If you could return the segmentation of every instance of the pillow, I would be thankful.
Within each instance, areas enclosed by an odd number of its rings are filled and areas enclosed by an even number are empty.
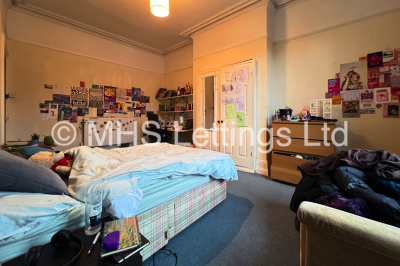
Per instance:
[[[54,150],[45,148],[43,148],[35,146],[23,146],[25,147],[18,148],[17,151],[21,154],[27,159],[28,159],[33,155],[39,152],[43,151],[54,152]]]
[[[0,191],[6,191],[21,192],[40,193],[56,195],[69,195],[68,188],[59,176],[49,169],[47,169],[30,161],[14,155],[12,155],[5,151],[0,151]]]

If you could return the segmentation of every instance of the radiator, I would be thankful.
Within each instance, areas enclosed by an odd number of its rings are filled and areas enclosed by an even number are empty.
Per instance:
[[[131,118],[86,118],[84,128],[84,145],[92,147],[117,146],[118,144],[118,135],[120,135],[120,144],[124,146],[131,146],[136,145],[136,122]]]

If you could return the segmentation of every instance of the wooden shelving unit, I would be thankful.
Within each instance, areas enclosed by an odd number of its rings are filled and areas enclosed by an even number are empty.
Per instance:
[[[193,94],[188,94],[186,95],[177,96],[171,97],[159,98],[156,100],[170,99],[181,98],[193,96]]]

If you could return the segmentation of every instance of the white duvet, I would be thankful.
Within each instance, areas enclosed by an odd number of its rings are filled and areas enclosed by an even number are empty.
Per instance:
[[[164,143],[152,144],[142,145],[126,148],[118,148],[110,150],[99,148],[79,147],[74,152],[75,159],[69,179],[69,190],[72,196],[82,201],[85,201],[85,196],[88,192],[101,190],[103,193],[103,207],[109,206],[111,202],[123,195],[134,192],[163,178],[172,178],[187,175],[199,175],[210,176],[217,179],[233,180],[237,180],[237,173],[236,168],[230,156],[220,153],[212,151],[177,146]]]

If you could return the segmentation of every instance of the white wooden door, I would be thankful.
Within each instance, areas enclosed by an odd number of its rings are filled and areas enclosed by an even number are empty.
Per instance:
[[[219,86],[220,98],[219,109],[220,152],[230,155],[236,166],[242,167],[253,171],[255,167],[255,146],[257,135],[254,121],[255,107],[254,97],[255,93],[254,62],[252,61],[241,64],[238,64],[226,67],[220,70],[220,74],[221,80]],[[238,127],[236,111],[234,119],[226,118],[227,102],[238,106],[242,106],[244,117],[244,127]],[[230,96],[222,92],[222,85],[228,86],[232,93]],[[243,72],[248,72],[248,75],[243,76]]]

